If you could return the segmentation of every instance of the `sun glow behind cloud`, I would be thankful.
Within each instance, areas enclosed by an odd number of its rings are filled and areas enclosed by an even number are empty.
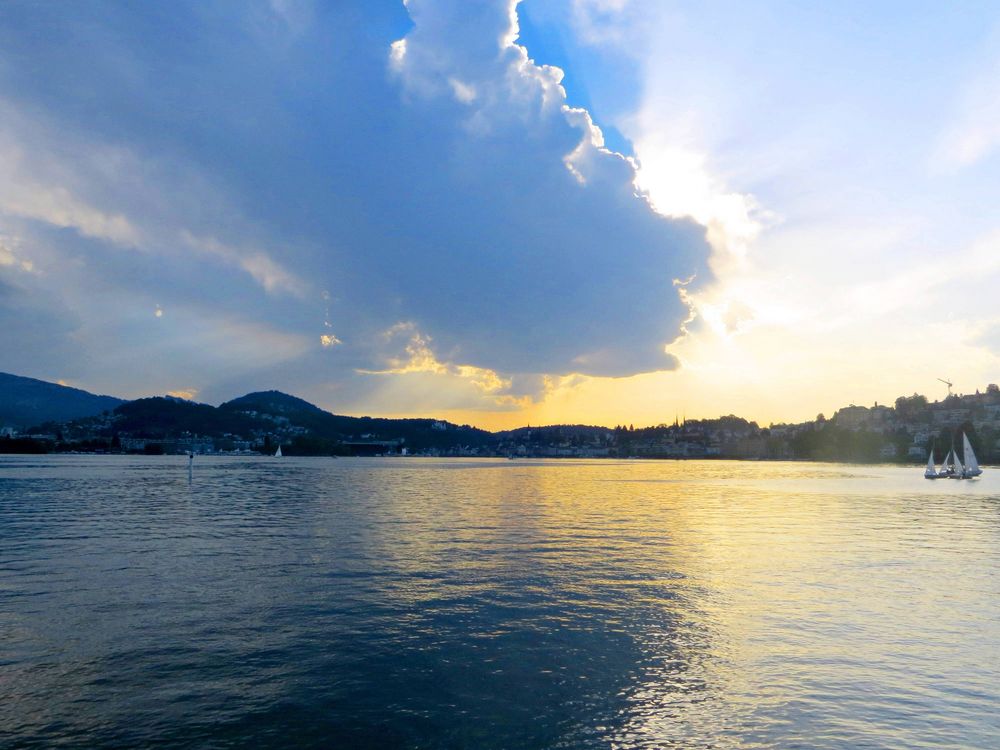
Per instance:
[[[610,381],[588,378],[549,392],[533,417],[561,421],[569,414],[587,412],[616,423],[624,418],[668,420],[674,412],[706,417],[731,411],[764,420],[804,419],[850,402],[865,403],[917,390],[934,395],[934,376],[942,366],[940,354],[926,341],[949,340],[949,372],[960,372],[968,390],[997,380],[998,348],[984,348],[979,332],[993,330],[986,287],[1000,275],[993,253],[995,228],[960,197],[967,188],[949,184],[952,195],[920,214],[933,175],[896,166],[896,153],[941,153],[939,142],[965,144],[963,164],[988,158],[994,144],[985,107],[993,98],[981,75],[963,88],[960,125],[947,125],[946,141],[933,129],[896,138],[874,117],[868,133],[849,105],[830,111],[827,122],[810,122],[800,109],[786,125],[766,110],[772,96],[801,87],[796,67],[767,68],[805,43],[819,63],[840,43],[840,18],[827,13],[828,30],[809,27],[816,19],[782,17],[782,32],[798,23],[800,39],[777,36],[767,25],[774,15],[767,7],[752,20],[742,11],[699,10],[635,0],[614,3],[578,0],[572,3],[582,52],[629,57],[641,72],[637,107],[617,112],[611,122],[632,141],[639,166],[636,182],[662,214],[693,217],[708,228],[717,281],[685,296],[694,313],[685,334],[668,348],[683,365],[676,371]],[[803,96],[799,104],[808,106],[810,96],[866,97],[867,86],[848,73]],[[923,46],[916,28],[928,23],[915,14],[908,28],[893,29],[890,47]],[[831,136],[838,127],[855,150],[830,162]],[[977,30],[974,19],[961,29],[950,18],[935,26],[960,36]],[[900,68],[921,66],[925,61],[902,53],[896,60]],[[941,73],[945,45],[926,60]],[[960,288],[968,309],[947,309]],[[871,175],[880,180],[860,190],[849,183]],[[798,94],[787,94],[773,112],[785,110]],[[971,220],[949,236],[958,215]],[[879,103],[888,118],[899,118],[883,99]],[[872,18],[873,25],[889,24],[890,18]],[[773,61],[756,53],[770,48]],[[599,87],[588,94],[600,102]],[[889,150],[878,142],[888,136]]]
[[[179,389],[167,391],[166,395],[175,398],[192,401],[198,396],[198,389],[192,388],[188,388],[186,389]]]

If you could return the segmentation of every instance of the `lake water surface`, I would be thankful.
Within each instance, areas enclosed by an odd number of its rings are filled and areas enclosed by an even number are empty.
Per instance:
[[[923,480],[922,469],[794,463],[386,459],[196,458],[190,483],[185,457],[0,457],[0,747],[685,748],[1000,748],[1000,471],[988,470],[978,481]]]

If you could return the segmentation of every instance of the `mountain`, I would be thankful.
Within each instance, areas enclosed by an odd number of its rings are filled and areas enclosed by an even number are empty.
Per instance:
[[[154,438],[165,438],[188,433],[219,438],[227,433],[236,434],[249,433],[259,426],[257,421],[237,413],[226,413],[213,406],[169,397],[149,397],[121,404],[114,410],[114,431]]]
[[[229,443],[241,441],[256,445],[282,444],[288,454],[328,454],[335,451],[381,450],[377,444],[393,443],[414,450],[424,450],[483,447],[495,441],[491,433],[466,425],[461,426],[433,419],[395,419],[335,415],[297,397],[273,390],[247,394],[216,407],[166,396],[124,400],[108,396],[98,396],[76,389],[30,378],[0,373],[0,427],[12,427],[21,430],[46,424],[55,433],[54,424],[60,425],[59,439],[71,443],[100,443],[128,437],[163,441],[196,435]]]
[[[0,372],[0,425],[23,429],[49,422],[64,422],[97,415],[114,409],[125,402],[121,399],[103,395],[96,395],[83,390],[29,378]]]
[[[345,416],[332,414],[302,399],[275,390],[247,394],[216,407],[167,396],[143,398],[125,402],[112,398],[113,409],[73,419],[60,418],[51,411],[45,414],[37,411],[31,422],[59,422],[45,425],[63,448],[145,450],[148,443],[158,450],[181,450],[192,441],[206,440],[224,450],[256,449],[271,453],[280,444],[285,455],[352,455],[399,451],[404,447],[409,451],[467,451],[491,445],[495,440],[491,433],[466,425],[461,426],[434,419],[399,419]],[[73,390],[33,381],[49,389]]]
[[[303,399],[275,390],[250,393],[221,404],[219,408],[223,410],[234,411],[247,411],[252,410],[266,413],[279,414],[327,414],[329,413]]]
[[[342,432],[347,423],[341,424],[339,420],[352,418],[339,418],[304,400],[275,390],[251,393],[224,403],[218,407],[219,412],[233,416],[263,420],[276,424],[288,424],[302,427],[325,437],[330,437]]]
[[[492,433],[466,425],[461,426],[439,420],[412,418],[401,419],[345,416],[332,414],[302,399],[277,391],[266,391],[248,394],[220,405],[218,412],[251,419],[257,422],[286,429],[299,427],[315,438],[334,441],[395,440],[402,439],[409,448],[417,450],[458,446],[480,447],[491,443],[494,439]]]

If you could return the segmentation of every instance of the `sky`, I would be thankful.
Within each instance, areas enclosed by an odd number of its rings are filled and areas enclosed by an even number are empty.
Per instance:
[[[438,417],[494,429],[542,423],[648,424],[734,413],[764,423],[806,420],[846,405],[890,402],[901,394],[945,395],[944,377],[965,393],[1000,380],[1000,213],[1000,6],[990,2],[928,3],[669,2],[664,0],[380,0],[129,3],[12,0],[0,7],[0,369],[128,398],[167,393],[211,403],[274,387],[338,413]]]

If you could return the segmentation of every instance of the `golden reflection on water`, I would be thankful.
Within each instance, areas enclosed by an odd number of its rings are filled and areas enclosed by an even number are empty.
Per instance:
[[[202,460],[191,484],[165,460],[103,461],[82,459],[0,463],[0,479],[22,481],[15,492],[0,491],[10,567],[0,575],[11,658],[0,685],[22,732],[38,731],[25,716],[60,716],[72,737],[98,731],[143,708],[152,716],[179,695],[201,695],[198,703],[173,706],[242,721],[245,702],[260,712],[298,700],[314,719],[343,729],[347,721],[404,732],[416,744],[488,747],[810,747],[994,747],[1000,728],[1000,475],[990,470],[975,482],[926,482],[918,469],[786,463],[377,459],[361,460]],[[151,706],[115,703],[170,667],[188,676],[187,692],[149,693]],[[68,720],[58,695],[91,695],[92,713]],[[45,660],[51,645],[67,633],[80,634],[61,646],[58,670]],[[440,733],[408,735],[418,717]],[[292,739],[299,725],[290,720],[283,736]],[[135,736],[137,745],[163,737]]]
[[[997,559],[999,507],[993,483],[925,483],[915,469],[714,462],[526,462],[451,466],[463,478],[442,496],[433,465],[412,469],[407,480],[414,492],[396,497],[395,517],[408,517],[415,539],[390,535],[378,549],[412,572],[461,569],[485,587],[513,584],[541,590],[550,601],[570,600],[578,610],[593,606],[601,629],[626,633],[641,653],[630,684],[622,691],[620,715],[591,729],[613,746],[688,746],[701,740],[715,747],[763,747],[778,733],[787,744],[846,746],[878,732],[884,743],[912,746],[946,740],[961,722],[947,707],[964,690],[990,692],[998,674]],[[441,596],[440,580],[402,594],[433,602]],[[441,534],[427,533],[431,508],[442,524]],[[923,712],[935,706],[940,713],[932,723]],[[994,656],[982,664],[984,641]],[[981,726],[970,734],[983,740],[988,730]]]

